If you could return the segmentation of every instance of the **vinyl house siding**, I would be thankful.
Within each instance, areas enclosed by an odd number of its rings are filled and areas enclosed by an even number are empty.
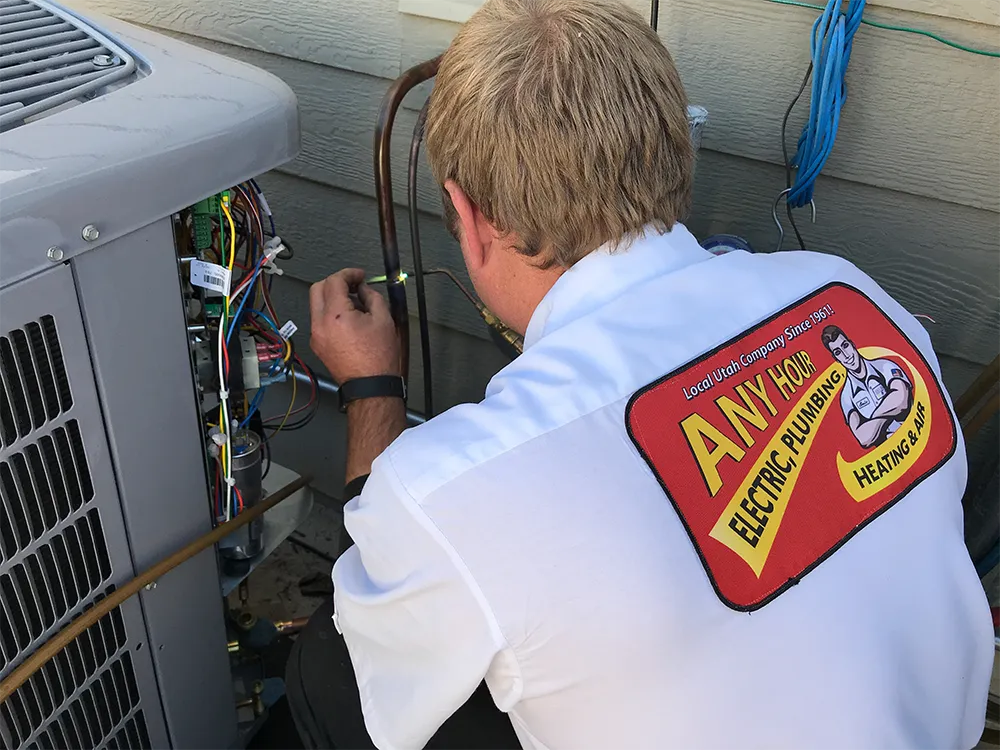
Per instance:
[[[947,385],[956,396],[997,352],[1000,335],[1000,60],[966,53],[921,36],[862,26],[856,38],[848,76],[849,93],[835,149],[816,187],[817,223],[800,211],[800,225],[809,248],[844,255],[865,270],[912,311],[935,318],[928,327],[942,361]],[[300,349],[307,350],[308,283],[349,264],[376,270],[381,264],[372,164],[372,138],[378,106],[390,80],[408,66],[441,53],[463,20],[479,5],[475,0],[220,0],[72,0],[76,6],[147,26],[261,67],[284,79],[299,96],[303,151],[297,160],[261,179],[280,229],[298,251],[280,283],[280,312],[300,322]],[[809,59],[809,34],[816,11],[757,0],[661,0],[659,31],[676,59],[691,101],[708,108],[710,116],[698,162],[694,210],[688,223],[698,237],[725,232],[742,235],[759,250],[771,250],[777,239],[770,208],[784,181],[779,133],[782,114],[799,86]],[[474,312],[443,278],[428,278],[437,408],[480,398],[487,380],[503,363]],[[1000,48],[1000,4],[993,0],[881,0],[869,3],[865,15],[887,23],[931,30],[969,46]],[[329,493],[338,495],[343,433],[334,408],[276,450],[276,458],[299,470],[314,470]],[[425,167],[420,184],[423,244],[427,265],[462,266],[459,250],[440,224],[438,195]],[[405,203],[405,163],[416,113],[429,87],[412,92],[396,120],[393,154],[396,200]],[[411,392],[422,389],[416,325],[412,327]],[[405,209],[397,217],[404,268],[410,263]],[[796,138],[808,109],[806,93],[789,125],[789,140]],[[649,4],[630,0],[645,16]]]

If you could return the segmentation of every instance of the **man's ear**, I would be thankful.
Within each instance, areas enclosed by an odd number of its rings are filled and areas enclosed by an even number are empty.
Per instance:
[[[444,188],[450,198],[457,220],[457,229],[461,247],[466,264],[470,272],[474,272],[479,269],[485,264],[489,247],[488,238],[484,236],[484,224],[488,225],[476,206],[462,189],[452,180],[447,180],[444,184]]]

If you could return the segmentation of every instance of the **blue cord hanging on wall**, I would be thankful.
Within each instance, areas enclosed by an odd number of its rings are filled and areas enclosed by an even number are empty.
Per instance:
[[[847,11],[842,11],[844,0],[830,0],[812,27],[811,52],[813,75],[809,116],[798,142],[798,149],[791,164],[797,168],[795,179],[787,198],[788,205],[796,208],[803,207],[812,201],[815,182],[831,153],[836,137],[841,111],[847,96],[845,77],[852,49],[854,36],[861,24],[866,0],[849,0]]]

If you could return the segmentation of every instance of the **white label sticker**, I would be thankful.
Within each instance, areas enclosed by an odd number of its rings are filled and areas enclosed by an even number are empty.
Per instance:
[[[230,271],[222,266],[198,260],[192,260],[190,264],[190,280],[191,284],[217,293],[224,296],[229,293],[230,281]]]
[[[290,338],[297,330],[296,323],[295,325],[293,321],[289,320],[284,323],[279,330],[281,337],[286,340]]]

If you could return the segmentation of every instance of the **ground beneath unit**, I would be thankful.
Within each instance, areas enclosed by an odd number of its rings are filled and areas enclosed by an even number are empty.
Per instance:
[[[230,607],[248,609],[259,617],[275,621],[284,621],[311,615],[329,596],[330,576],[336,553],[342,520],[340,501],[313,491],[314,506],[308,518],[249,575],[246,589],[247,601],[241,603],[239,590],[229,596]],[[314,579],[309,585],[299,585],[307,579]]]

